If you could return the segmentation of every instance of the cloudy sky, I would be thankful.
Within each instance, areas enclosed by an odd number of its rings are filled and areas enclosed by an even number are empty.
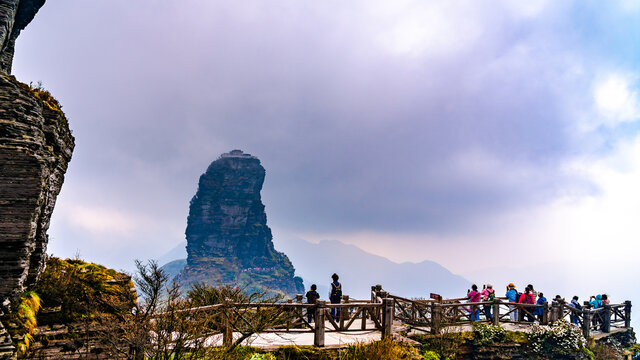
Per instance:
[[[336,239],[397,261],[434,260],[472,280],[480,275],[498,277],[497,266],[539,269],[572,280],[585,273],[607,275],[637,258],[640,241],[640,0],[601,1],[345,1],[64,0],[48,2],[19,39],[13,73],[23,82],[40,81],[61,100],[78,143],[50,226],[50,251],[61,256],[80,256],[118,268],[132,268],[132,259],[158,257],[183,240],[189,200],[195,194],[198,177],[219,154],[237,148],[258,156],[268,172],[262,195],[276,241]]]

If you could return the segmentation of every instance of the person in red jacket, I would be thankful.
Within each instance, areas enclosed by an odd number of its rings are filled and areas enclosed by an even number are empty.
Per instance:
[[[520,298],[518,299],[518,303],[525,304],[535,304],[535,298],[530,287],[525,288],[525,293],[521,294]],[[523,306],[523,313],[526,317],[528,322],[534,322],[535,319],[531,314],[534,308],[530,307],[524,308]]]

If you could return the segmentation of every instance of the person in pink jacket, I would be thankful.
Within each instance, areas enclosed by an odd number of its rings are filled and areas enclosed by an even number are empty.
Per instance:
[[[469,303],[473,303],[480,302],[482,298],[482,295],[479,291],[478,293],[478,289],[477,285],[473,284],[471,290],[468,290],[467,295],[468,301]],[[473,320],[479,320],[479,316],[480,310],[475,306],[469,309],[473,318]]]
[[[495,298],[495,292],[491,284],[487,284],[486,286],[483,286],[483,290],[481,293],[481,297],[483,302],[489,302],[494,300]],[[483,304],[483,310],[487,319],[489,320],[493,320],[493,316],[491,312],[491,305],[487,304]]]

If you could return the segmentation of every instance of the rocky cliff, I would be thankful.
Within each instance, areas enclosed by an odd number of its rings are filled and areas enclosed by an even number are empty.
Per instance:
[[[54,204],[61,187],[74,145],[74,139],[70,132],[66,118],[59,103],[46,91],[40,88],[33,88],[18,81],[10,74],[16,38],[32,19],[43,4],[45,0],[0,0],[0,303],[5,312],[11,312],[11,305],[25,290],[33,285],[43,269],[48,238],[46,234]],[[5,337],[0,325],[0,359],[11,346],[2,341]]]
[[[12,63],[16,40],[20,33],[33,19],[38,11],[44,4],[46,0],[0,0],[0,72],[7,74],[11,72]]]
[[[294,278],[294,268],[285,254],[275,251],[271,231],[267,224],[265,209],[260,194],[265,176],[265,170],[257,158],[238,150],[233,150],[212,163],[200,178],[197,192],[191,201],[186,231],[187,245],[187,264],[177,278],[183,284],[203,282],[213,285],[226,284],[235,284],[246,287],[250,290],[263,290],[280,292],[291,295],[304,291],[301,278]]]

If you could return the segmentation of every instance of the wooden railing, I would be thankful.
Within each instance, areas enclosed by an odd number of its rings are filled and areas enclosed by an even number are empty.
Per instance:
[[[380,299],[382,302],[373,302],[369,300],[352,300],[347,296],[343,296],[343,302],[339,304],[331,304],[319,299],[315,304],[302,303],[301,296],[297,296],[297,302],[279,303],[230,303],[193,309],[199,311],[214,311],[220,314],[220,332],[223,336],[223,345],[228,346],[234,341],[233,332],[246,333],[246,327],[251,333],[254,314],[267,312],[271,318],[269,326],[255,331],[262,333],[276,332],[299,333],[314,333],[314,346],[324,346],[325,333],[330,332],[380,331],[383,337],[390,335],[393,321],[393,303],[391,299]],[[309,321],[308,316],[311,312],[313,320]],[[332,315],[332,310],[336,315]]]
[[[607,305],[598,309],[590,309],[587,304],[581,311],[563,302],[553,301],[550,305],[547,301],[543,305],[507,302],[505,297],[497,298],[492,301],[471,303],[465,302],[465,298],[435,300],[431,299],[409,299],[389,294],[379,285],[372,287],[372,300],[393,299],[394,319],[406,324],[412,325],[435,334],[440,333],[444,327],[457,326],[482,322],[495,324],[504,323],[530,324],[535,321],[543,325],[549,325],[561,319],[580,325],[586,338],[596,332],[609,333],[614,328],[630,328],[631,304],[630,300],[620,304]]]
[[[605,333],[611,332],[612,328],[630,328],[631,302],[608,305],[598,309],[591,309],[587,306],[579,310],[564,303],[555,301],[541,305],[508,302],[505,298],[497,298],[491,301],[468,303],[465,298],[451,299],[410,299],[390,294],[382,289],[381,285],[371,286],[371,298],[367,300],[356,300],[344,295],[341,304],[330,304],[320,299],[314,304],[303,303],[300,295],[286,303],[228,303],[201,307],[182,311],[213,313],[219,320],[219,327],[217,331],[223,335],[223,345],[230,345],[233,341],[233,332],[242,332],[242,327],[251,329],[251,323],[257,321],[260,314],[269,314],[269,327],[259,327],[258,332],[301,332],[314,333],[314,346],[324,346],[326,332],[380,331],[383,338],[392,334],[392,324],[394,320],[413,326],[413,329],[437,334],[447,327],[464,325],[480,322],[496,324],[502,323],[531,324],[536,320],[543,325],[548,325],[562,319],[573,322],[582,328],[585,338],[597,331]],[[314,321],[308,321],[309,313],[313,314]],[[332,309],[336,314],[335,319],[332,315]]]

